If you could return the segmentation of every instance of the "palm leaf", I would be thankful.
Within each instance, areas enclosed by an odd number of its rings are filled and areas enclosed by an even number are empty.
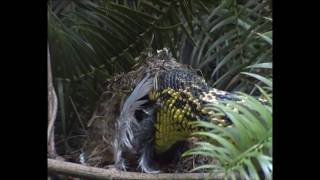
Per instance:
[[[219,163],[216,165],[212,165],[208,164],[203,167],[198,167],[194,170],[205,168],[213,171],[216,169],[222,169],[227,173],[225,177],[240,176],[244,179],[259,179],[261,172],[267,177],[270,177],[272,172],[272,158],[270,154],[266,153],[272,147],[271,143],[272,139],[272,113],[266,107],[267,105],[263,105],[258,101],[246,94],[241,94],[243,98],[244,102],[240,103],[214,105],[217,107],[230,118],[233,123],[233,126],[228,128],[222,128],[213,123],[204,122],[199,122],[198,126],[203,127],[217,129],[221,133],[215,134],[211,132],[197,132],[193,135],[204,137],[208,140],[196,143],[196,147],[188,151],[184,154],[185,156],[197,154],[205,155],[210,154],[208,157],[214,157],[218,159]],[[233,108],[238,109],[238,112],[233,111]],[[233,131],[237,133],[229,133]],[[213,144],[211,142],[219,142]]]

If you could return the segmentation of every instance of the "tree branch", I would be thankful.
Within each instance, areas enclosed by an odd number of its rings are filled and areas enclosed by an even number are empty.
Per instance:
[[[70,175],[76,177],[84,178],[101,179],[143,179],[141,180],[148,179],[202,179],[209,178],[208,173],[167,173],[151,174],[134,172],[130,172],[120,171],[113,168],[109,169],[105,169],[93,167],[86,166],[74,163],[66,162],[61,161],[52,159],[48,159],[48,171],[52,173],[62,174],[66,175]],[[214,175],[209,179],[223,179],[224,175],[223,173],[218,174]]]
[[[57,108],[57,97],[53,86],[52,79],[51,62],[49,49],[49,45],[48,44],[47,51],[47,58],[48,78],[48,120],[47,139],[48,151],[48,155],[53,158],[57,157],[56,150],[55,152],[54,133],[54,123],[56,118]]]

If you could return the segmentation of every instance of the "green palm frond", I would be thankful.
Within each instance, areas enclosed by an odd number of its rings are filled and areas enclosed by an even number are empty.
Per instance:
[[[224,128],[209,122],[199,122],[198,126],[207,128],[209,131],[193,133],[196,136],[205,137],[206,140],[201,142],[196,143],[197,147],[188,151],[183,155],[191,155],[198,154],[217,159],[219,163],[212,165],[205,165],[197,167],[193,170],[208,169],[213,173],[218,171],[226,173],[226,178],[231,177],[229,178],[241,177],[241,179],[260,179],[262,173],[266,179],[270,179],[272,175],[272,103],[270,99],[264,104],[250,96],[242,93],[244,101],[243,103],[236,103],[232,102],[222,105],[215,106],[222,112],[228,116],[233,123],[233,126]],[[236,108],[238,112],[234,112]]]
[[[181,56],[180,61],[187,64],[191,64],[195,68],[201,69],[205,77],[209,77],[212,85],[220,89],[225,89],[243,91],[248,91],[250,88],[245,77],[240,74],[246,66],[256,63],[266,63],[272,61],[272,52],[270,51],[272,44],[272,21],[264,17],[271,16],[271,12],[266,10],[269,4],[256,1],[245,1],[246,3],[241,4],[234,1],[221,1],[223,2],[212,10],[210,15],[198,19],[196,28],[197,34],[192,38],[196,40],[197,47],[188,47],[186,51],[191,51],[190,56]],[[245,87],[248,89],[242,89]]]
[[[54,55],[53,59],[58,62],[53,64],[54,74],[65,79],[76,79],[81,78],[89,74],[93,74],[99,69],[110,75],[119,72],[127,72],[135,62],[135,58],[143,50],[147,49],[151,45],[152,49],[161,49],[167,46],[176,58],[181,62],[192,66],[202,71],[205,77],[209,78],[209,83],[220,89],[238,90],[248,92],[250,88],[243,89],[249,85],[246,77],[240,74],[246,66],[256,63],[271,62],[272,28],[271,12],[267,2],[249,1],[238,2],[234,0],[225,0],[220,2],[179,0],[171,1],[167,0],[149,1],[141,1],[95,1],[71,1],[64,8],[64,13],[57,14],[49,7],[49,41]]]
[[[147,48],[153,36],[154,40],[152,47],[155,49],[161,49],[168,46],[173,52],[177,52],[178,38],[182,32],[187,34],[190,39],[193,31],[193,18],[192,13],[199,5],[200,1],[176,1],[141,1],[135,6],[128,3],[123,3],[108,1],[98,3],[94,3],[90,1],[71,1],[65,8],[68,13],[64,13],[56,14],[52,8],[49,8],[48,18],[49,20],[49,41],[56,57],[52,58],[59,60],[54,67],[54,73],[64,78],[75,79],[82,77],[86,74],[91,73],[97,68],[104,69],[113,74],[116,68],[119,71],[128,71],[135,62],[134,59],[143,50]]]
[[[196,122],[198,126],[206,128],[209,131],[202,131],[194,133],[195,136],[202,137],[203,141],[197,142],[196,147],[184,153],[185,156],[192,155],[200,155],[209,157],[218,160],[218,164],[207,164],[194,168],[193,171],[204,169],[208,169],[211,173],[222,172],[226,174],[225,178],[238,179],[236,178],[247,179],[272,179],[272,90],[272,73],[268,72],[272,70],[272,62],[266,63],[257,63],[246,67],[247,72],[240,72],[255,79],[254,89],[258,90],[255,97],[244,93],[239,93],[243,100],[242,102],[227,102],[223,104],[213,105],[212,108],[226,115],[232,121],[233,125],[225,128],[210,122]],[[267,74],[261,74],[260,69],[268,70]]]
[[[254,86],[251,91],[250,94],[254,94],[254,92],[258,89],[259,89],[258,94],[261,93],[267,98],[268,98],[266,94],[267,92],[269,97],[272,97],[272,62],[268,62],[270,63],[260,63],[251,65],[246,67],[247,72],[241,72],[241,74],[245,75],[253,78],[257,80],[253,81],[255,80],[250,81],[254,84]],[[262,88],[260,87],[261,85],[262,87]]]

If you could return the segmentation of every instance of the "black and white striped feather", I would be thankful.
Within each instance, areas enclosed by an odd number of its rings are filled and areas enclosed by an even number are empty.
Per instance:
[[[135,132],[139,132],[140,128],[141,128],[138,121],[135,116],[135,112],[142,109],[142,105],[148,101],[146,100],[142,100],[143,97],[147,95],[152,90],[153,86],[153,78],[147,74],[137,85],[133,91],[130,95],[126,100],[123,106],[118,120],[116,125],[117,131],[113,144],[115,165],[119,168],[124,170],[126,169],[124,160],[122,157],[122,153],[125,151],[130,151],[132,152],[136,150],[133,147],[135,135],[134,134]]]

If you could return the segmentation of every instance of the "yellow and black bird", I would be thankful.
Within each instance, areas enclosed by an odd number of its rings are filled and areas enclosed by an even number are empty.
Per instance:
[[[144,172],[151,173],[159,172],[152,167],[152,159],[156,156],[160,156],[177,143],[185,140],[191,136],[191,133],[197,130],[193,122],[198,121],[211,121],[223,126],[231,124],[227,119],[216,116],[213,111],[209,111],[205,108],[207,104],[212,104],[221,102],[227,100],[239,100],[237,95],[209,87],[204,78],[200,76],[192,69],[175,61],[169,54],[167,48],[157,52],[157,54],[147,58],[145,69],[141,76],[141,80],[135,87],[122,106],[122,109],[116,125],[116,134],[113,143],[113,147],[114,159],[116,167],[120,169],[126,169],[126,161],[125,154],[135,154],[138,158],[137,166]]]

